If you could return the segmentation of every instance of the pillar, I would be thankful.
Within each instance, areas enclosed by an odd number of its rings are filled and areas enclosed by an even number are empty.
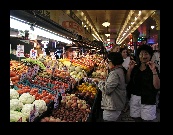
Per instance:
[[[137,44],[138,38],[140,34],[141,33],[137,30],[139,29],[135,30],[132,34],[132,41],[134,48],[134,55],[136,59]]]

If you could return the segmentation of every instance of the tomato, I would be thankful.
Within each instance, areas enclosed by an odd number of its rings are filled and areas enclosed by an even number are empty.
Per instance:
[[[34,94],[38,97],[40,97],[41,94],[38,93]]]
[[[50,101],[50,99],[46,99],[45,102],[48,104]]]
[[[47,94],[46,93],[42,93],[42,95],[44,98]]]
[[[15,90],[20,94],[21,94],[22,90],[20,89],[19,90]]]
[[[51,93],[50,95],[49,93],[48,98],[51,99],[52,97]]]
[[[13,71],[10,71],[10,77],[15,77],[16,75],[17,74]]]
[[[11,81],[16,81],[18,79],[15,77],[11,77]]]
[[[40,99],[44,97],[45,96],[41,95],[39,97]]]
[[[45,93],[46,91],[47,90],[42,90],[42,93]]]
[[[45,101],[45,100],[48,98],[44,97],[41,99]]]
[[[38,100],[41,98],[37,97],[34,99]]]
[[[30,91],[29,93],[30,95],[34,95],[36,94]]]
[[[56,98],[53,96],[52,95],[51,100],[54,100]]]
[[[16,77],[16,80],[19,80],[20,79],[19,75],[14,76]]]

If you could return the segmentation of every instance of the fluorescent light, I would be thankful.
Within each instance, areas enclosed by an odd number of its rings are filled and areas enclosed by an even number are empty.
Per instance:
[[[39,28],[40,27],[34,27],[34,33],[40,36],[47,38],[54,39],[54,40],[63,42],[69,44],[73,42],[65,38],[59,36],[50,32],[47,31],[51,31],[44,28],[44,30]],[[30,31],[30,25],[26,23],[22,22],[20,22],[23,20],[21,20],[20,19],[16,20],[16,19],[17,18],[13,19],[15,17],[11,17],[10,15],[10,27],[15,29],[24,31],[26,30]],[[18,20],[20,20],[21,21],[19,21]]]
[[[17,35],[10,35],[10,37],[17,37]]]

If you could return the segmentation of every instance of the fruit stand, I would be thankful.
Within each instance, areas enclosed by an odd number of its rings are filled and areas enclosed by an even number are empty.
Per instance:
[[[20,61],[22,62],[14,61],[10,61],[10,80],[13,85],[10,90],[10,121],[13,122],[63,122],[90,122],[95,121],[98,113],[98,109],[97,107],[100,102],[100,98],[99,91],[96,84],[93,80],[87,77],[99,77],[99,75],[104,78],[105,74],[98,72],[101,74],[94,74],[95,71],[101,68],[100,64],[103,59],[96,56],[91,59],[85,58],[80,59],[82,60],[76,60],[64,59],[52,60],[48,58],[36,59],[27,58]],[[17,103],[20,104],[20,107],[16,107],[14,101],[15,99]],[[25,96],[28,100],[24,99]],[[11,95],[17,95],[16,97]]]

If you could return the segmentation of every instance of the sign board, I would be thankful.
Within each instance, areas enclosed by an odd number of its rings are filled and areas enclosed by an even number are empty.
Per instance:
[[[59,96],[59,93],[57,89],[57,93],[54,99],[54,108],[57,108],[59,105],[59,98],[58,100]]]
[[[36,110],[35,105],[34,103],[33,110],[30,111],[29,122],[33,122],[36,116],[35,117]]]
[[[30,58],[32,58],[36,59],[37,55],[37,50],[31,49],[30,52]]]
[[[24,45],[17,45],[16,57],[25,57],[24,54]]]

